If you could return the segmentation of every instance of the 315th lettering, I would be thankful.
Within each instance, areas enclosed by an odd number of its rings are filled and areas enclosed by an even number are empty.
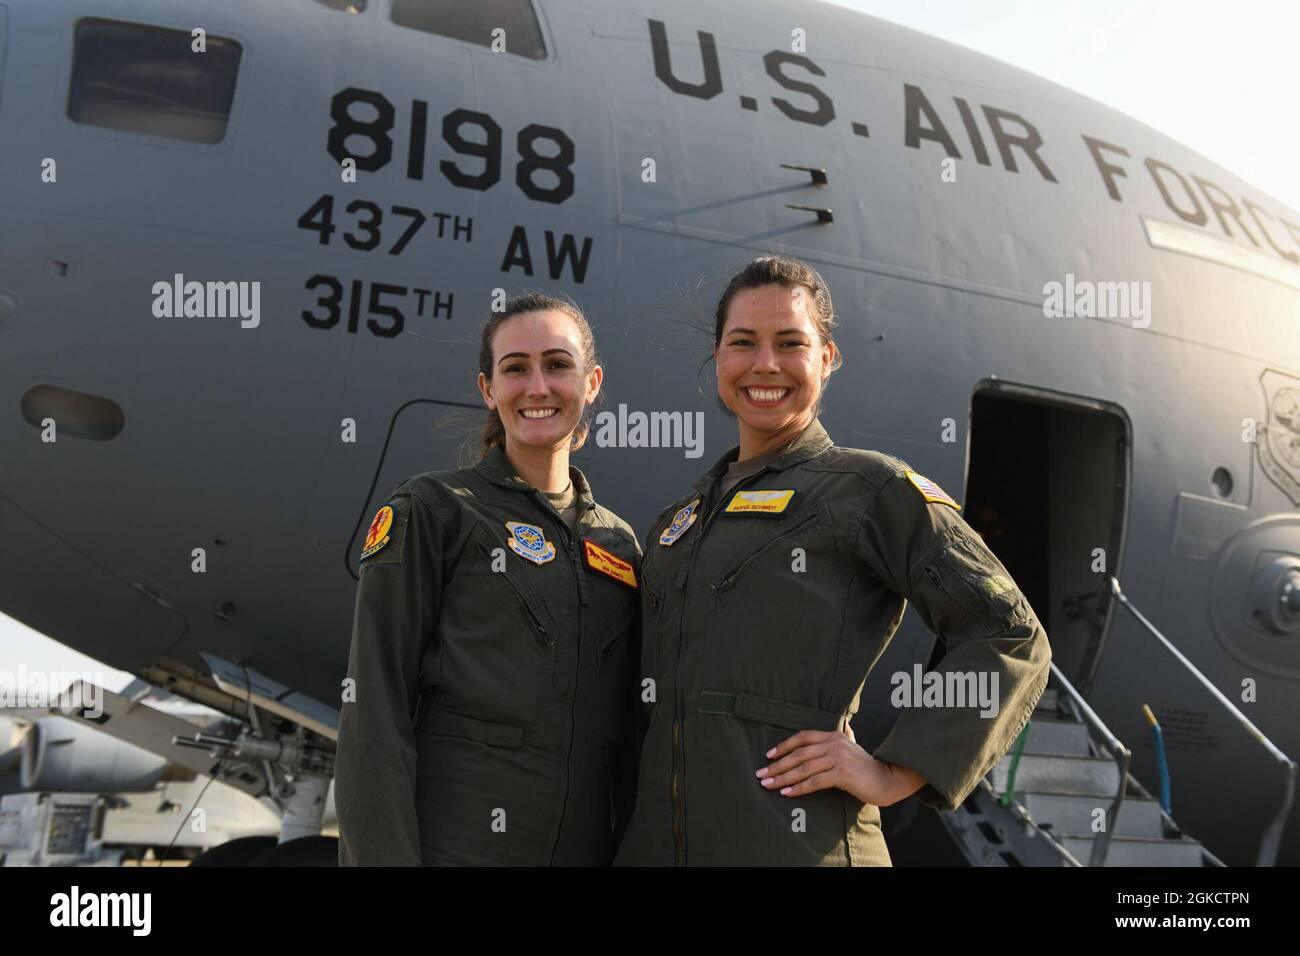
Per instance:
[[[410,294],[416,295],[415,316],[428,314],[435,318],[440,315],[451,320],[455,295],[448,293],[445,298],[439,290],[414,288],[379,282],[370,282],[368,300],[364,293],[367,283],[360,279],[351,279],[346,293],[343,280],[327,274],[317,274],[306,280],[307,291],[320,290],[315,310],[303,310],[301,316],[308,326],[320,330],[333,329],[342,319],[344,307],[347,312],[347,333],[359,332],[363,299],[369,316],[364,323],[372,334],[384,338],[393,338],[402,333],[406,317],[396,304],[384,302],[384,296],[405,298]]]

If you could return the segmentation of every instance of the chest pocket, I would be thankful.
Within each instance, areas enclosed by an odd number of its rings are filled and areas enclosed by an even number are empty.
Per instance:
[[[814,502],[802,510],[777,520],[752,516],[737,518],[725,514],[717,516],[716,521],[747,521],[762,530],[755,540],[747,545],[726,571],[717,576],[712,583],[714,594],[721,594],[729,589],[760,559],[774,559],[779,545],[782,550],[801,546],[801,540],[823,531],[829,520],[822,502]],[[808,541],[804,541],[805,555]],[[785,557],[793,560],[787,551]]]
[[[530,622],[536,642],[544,647],[554,647],[556,640],[556,635],[546,622],[543,603],[530,584],[526,583],[523,577],[526,572],[537,570],[513,565],[521,560],[512,555],[503,537],[495,539],[488,526],[480,524],[473,533],[473,559],[486,561],[490,580],[496,582],[501,593],[501,600],[513,600],[517,603]],[[558,554],[554,560],[563,560]]]

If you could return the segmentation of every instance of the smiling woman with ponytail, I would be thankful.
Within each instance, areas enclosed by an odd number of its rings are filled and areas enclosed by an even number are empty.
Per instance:
[[[479,461],[471,468],[417,475],[401,483],[370,525],[362,549],[348,676],[356,695],[342,704],[335,781],[342,865],[397,864],[603,865],[609,863],[631,808],[636,760],[633,734],[640,550],[631,527],[596,502],[586,478],[568,459],[588,434],[588,410],[604,381],[589,323],[571,301],[534,293],[511,299],[483,327],[477,383],[488,411]]]
[[[643,644],[640,677],[657,688],[656,700],[647,702],[636,808],[616,862],[637,865],[891,865],[878,810],[915,794],[928,806],[952,811],[1015,741],[1046,685],[1051,654],[1046,633],[1009,574],[962,517],[957,502],[905,462],[881,452],[836,446],[818,419],[828,380],[840,364],[829,289],[815,269],[797,260],[764,255],[735,273],[717,304],[713,354],[719,398],[738,420],[738,443],[665,509],[647,536],[642,571]],[[909,602],[945,645],[939,671],[990,675],[996,698],[991,714],[953,704],[904,710],[884,741],[870,754],[856,743],[851,728],[867,675],[886,650]],[[868,713],[887,706],[872,700]]]

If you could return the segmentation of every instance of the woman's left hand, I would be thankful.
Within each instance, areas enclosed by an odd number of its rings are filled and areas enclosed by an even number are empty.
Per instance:
[[[768,751],[767,756],[773,762],[755,772],[763,787],[792,797],[830,788],[842,789],[864,803],[885,806],[895,802],[898,784],[891,765],[868,754],[855,742],[851,735],[840,732],[802,731],[790,737]]]

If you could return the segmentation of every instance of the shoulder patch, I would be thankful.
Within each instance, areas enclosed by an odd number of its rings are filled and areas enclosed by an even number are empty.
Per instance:
[[[403,545],[409,519],[410,497],[402,496],[391,499],[378,510],[368,527],[363,541],[360,561],[363,566],[401,562],[403,558]]]
[[[927,502],[934,502],[948,505],[960,512],[960,506],[935,483],[916,472],[908,469],[905,473],[907,478]]]

